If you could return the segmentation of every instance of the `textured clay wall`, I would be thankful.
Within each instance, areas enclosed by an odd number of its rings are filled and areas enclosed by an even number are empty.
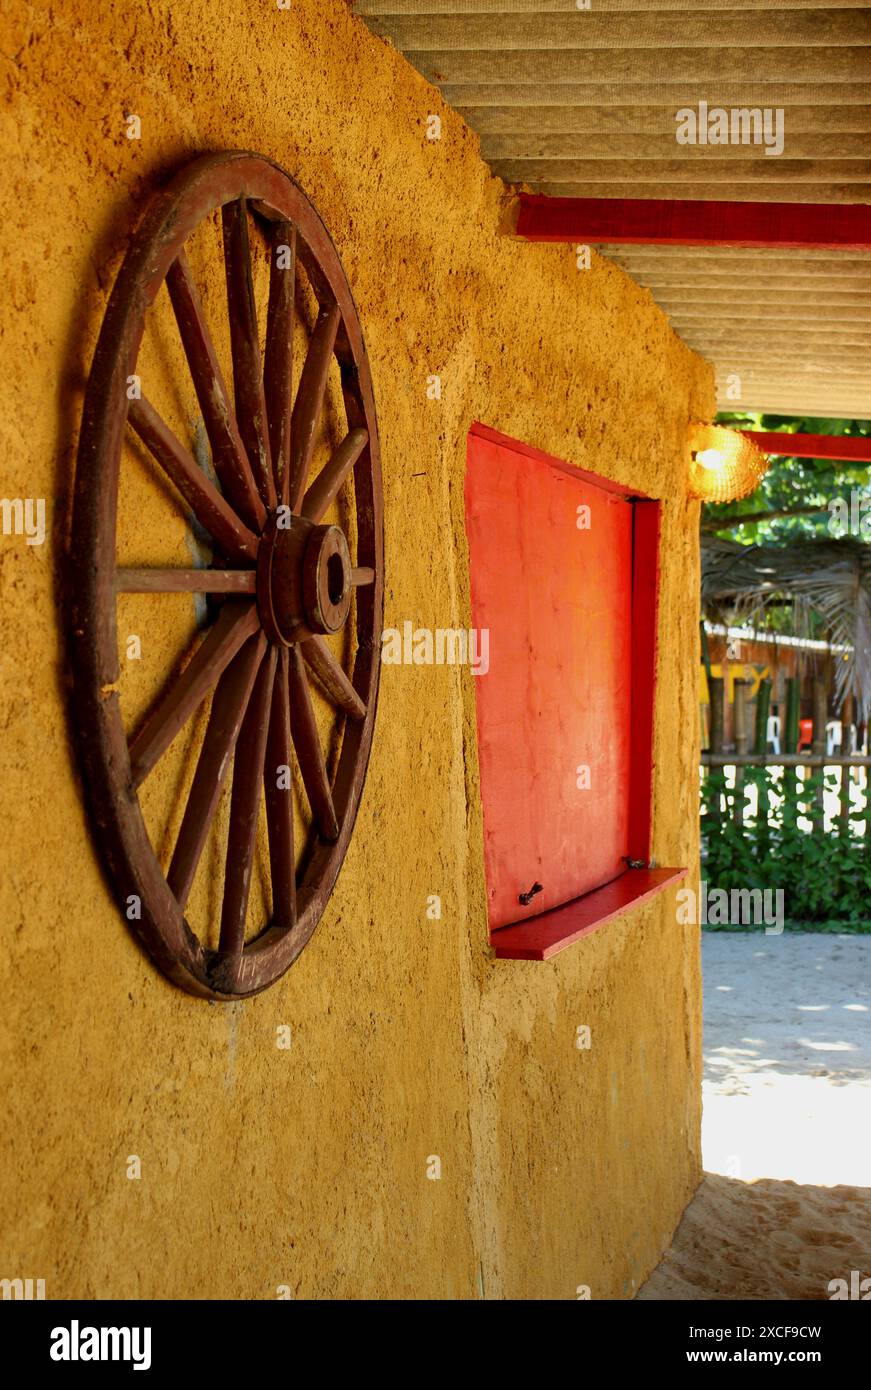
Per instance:
[[[653,848],[658,862],[696,865],[697,508],[683,499],[686,420],[713,410],[711,371],[680,344],[648,294],[603,260],[580,272],[571,248],[522,245],[501,234],[505,192],[479,159],[476,140],[426,83],[335,0],[295,0],[291,11],[256,2],[13,4],[3,26],[5,212],[0,224],[5,293],[0,307],[2,496],[48,499],[48,537],[42,547],[0,537],[2,765],[3,1223],[1,1275],[45,1277],[48,1297],[274,1297],[280,1284],[298,1296],[572,1297],[582,1283],[597,1297],[630,1297],[660,1256],[699,1177],[699,976],[696,931],[675,923],[673,890],[545,964],[494,962],[487,944],[472,675],[456,668],[385,666],[369,778],[351,849],[323,922],[298,962],[277,986],[245,1004],[208,1005],[169,986],[126,932],[97,863],[69,741],[58,563],[64,546],[83,382],[130,222],[166,172],[207,148],[252,148],[277,160],[303,184],[331,229],[355,292],[371,358],[381,428],[385,491],[388,625],[469,626],[463,496],[467,430],[474,420],[665,500]],[[141,481],[131,498],[143,552],[164,534],[165,491]],[[143,662],[170,637],[157,626],[146,635]],[[442,116],[442,139],[426,140],[428,114]],[[141,117],[141,140],[126,139],[126,113]],[[442,896],[442,921],[426,919],[429,894]],[[441,376],[441,401],[426,399],[426,377]],[[592,1029],[591,1050],[575,1049],[577,1025]],[[275,1047],[280,1024],[293,1030],[290,1050]],[[441,1180],[427,1180],[429,1155],[441,1157]],[[141,1158],[141,1179],[127,1179],[129,1154]]]

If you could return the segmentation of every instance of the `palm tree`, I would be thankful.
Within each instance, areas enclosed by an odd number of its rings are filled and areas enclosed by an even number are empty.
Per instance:
[[[817,618],[831,644],[847,647],[847,659],[836,663],[836,701],[840,704],[849,693],[854,694],[862,721],[866,721],[871,703],[871,547],[852,537],[837,539],[804,539],[780,545],[746,545],[703,533],[701,539],[703,612],[718,621],[761,625],[770,606],[793,602],[795,635],[810,635]]]

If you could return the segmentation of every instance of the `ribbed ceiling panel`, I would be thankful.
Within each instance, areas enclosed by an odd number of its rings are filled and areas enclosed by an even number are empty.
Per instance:
[[[505,181],[551,196],[836,203],[871,203],[871,6],[859,0],[666,0],[593,0],[589,11],[568,0],[357,0],[353,7],[377,33],[391,40],[480,134],[483,157]],[[871,418],[871,254],[607,245],[599,249],[651,290],[684,340],[715,363],[721,405]],[[713,107],[783,108],[785,148],[780,156],[766,155],[764,145],[678,145],[675,112],[704,102]],[[742,377],[739,402],[726,393],[731,375]]]

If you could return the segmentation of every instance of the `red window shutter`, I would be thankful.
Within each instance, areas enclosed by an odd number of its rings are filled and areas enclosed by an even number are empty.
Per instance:
[[[597,485],[584,475],[542,455],[473,432],[469,439],[466,497],[473,625],[489,631],[489,671],[475,678],[489,918],[492,930],[535,915],[596,889],[625,871],[629,843],[632,671],[633,507],[627,496]],[[524,907],[518,898],[538,881],[543,889]]]

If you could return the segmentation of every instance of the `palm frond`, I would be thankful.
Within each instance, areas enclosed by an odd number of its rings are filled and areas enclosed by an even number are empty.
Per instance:
[[[770,602],[793,599],[796,633],[809,632],[813,613],[819,615],[831,643],[848,647],[847,659],[836,663],[836,700],[841,703],[848,692],[853,692],[864,721],[871,707],[871,548],[854,538],[808,540],[776,546],[746,546],[714,536],[702,536],[702,600],[707,612],[721,620],[760,623]]]

